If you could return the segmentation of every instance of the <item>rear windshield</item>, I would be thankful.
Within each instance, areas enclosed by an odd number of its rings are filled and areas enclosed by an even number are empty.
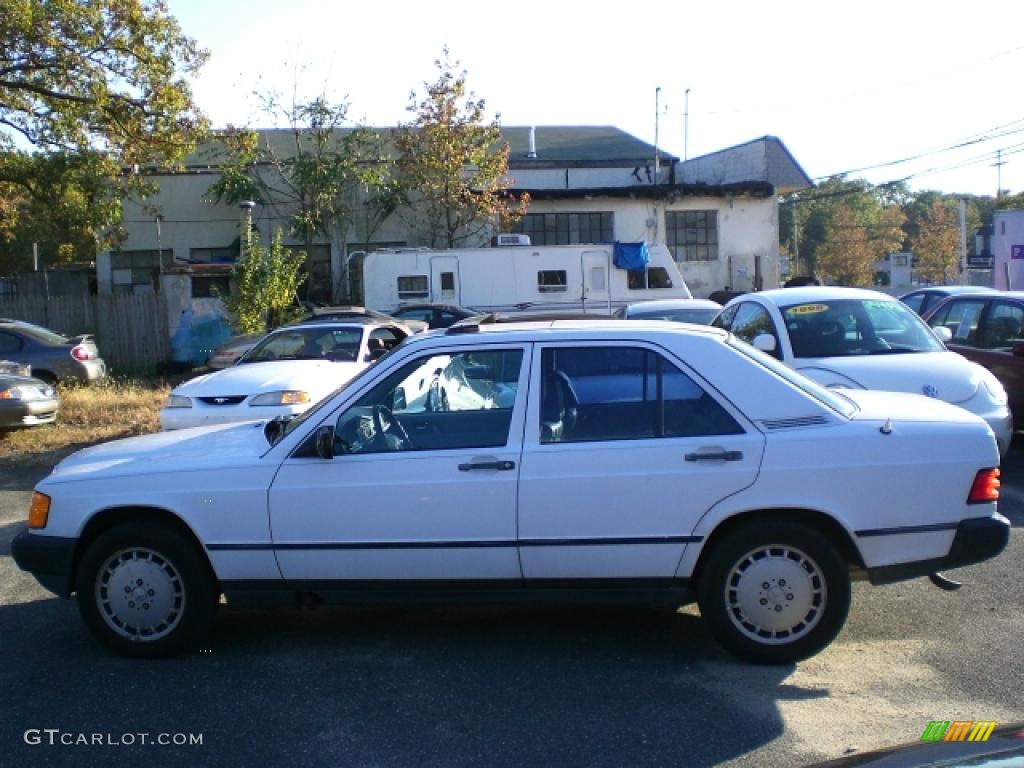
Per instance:
[[[69,338],[45,328],[37,325],[26,323],[20,323],[16,327],[23,333],[34,340],[50,345],[59,344],[66,344],[69,340]]]

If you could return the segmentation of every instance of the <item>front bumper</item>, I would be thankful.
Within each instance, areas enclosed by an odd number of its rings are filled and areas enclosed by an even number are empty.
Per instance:
[[[1001,515],[997,514],[991,517],[966,519],[959,523],[950,549],[945,557],[866,569],[872,585],[886,584],[925,576],[937,572],[979,563],[998,556],[1008,544],[1010,532],[1010,521]]]
[[[43,587],[57,595],[66,598],[70,596],[73,586],[73,569],[75,549],[79,539],[40,535],[26,529],[17,535],[12,542],[11,547],[12,556],[19,568],[32,574]]]
[[[51,400],[16,401],[4,401],[0,408],[0,427],[22,427],[53,423],[56,419],[58,408],[58,402],[55,398]]]

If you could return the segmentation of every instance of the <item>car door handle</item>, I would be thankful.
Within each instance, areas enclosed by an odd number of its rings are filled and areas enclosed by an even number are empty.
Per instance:
[[[458,464],[459,471],[486,470],[492,470],[507,471],[515,468],[515,462],[506,460],[495,460],[491,461],[483,461]]]
[[[744,454],[740,451],[719,451],[715,452],[695,453],[685,454],[684,458],[686,462],[709,461],[737,461],[742,460]]]

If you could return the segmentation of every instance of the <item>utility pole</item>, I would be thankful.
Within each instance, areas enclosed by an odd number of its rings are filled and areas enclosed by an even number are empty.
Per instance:
[[[997,152],[997,162],[992,166],[997,168],[997,193],[996,198],[997,200],[1001,199],[1002,194],[1001,173],[1001,169],[1005,162],[1001,158],[1001,148]]]
[[[968,273],[966,269],[967,261],[967,243],[966,220],[966,199],[960,197],[959,203],[960,245],[959,274],[961,284],[968,285]]]
[[[689,95],[691,88],[686,88],[684,94],[684,161],[688,159],[688,107]]]
[[[654,142],[655,155],[654,160],[654,183],[657,184],[660,167],[659,150],[659,133],[660,111],[660,94],[661,88],[659,85],[656,89],[655,139]]]

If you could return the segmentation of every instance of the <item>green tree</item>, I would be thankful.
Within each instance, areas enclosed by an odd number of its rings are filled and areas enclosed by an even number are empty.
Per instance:
[[[7,237],[0,267],[21,266],[34,241],[41,239],[44,251],[93,258],[98,243],[81,233],[98,232],[103,247],[116,238],[121,198],[130,192],[145,193],[149,188],[143,175],[123,172],[126,168],[170,167],[195,146],[207,123],[193,101],[187,78],[196,72],[207,57],[181,30],[162,1],[133,0],[0,0],[0,185],[7,200],[16,199],[18,204],[0,206],[0,230]]]
[[[915,268],[918,277],[930,283],[941,284],[952,282],[959,274],[960,246],[960,231],[954,200],[932,199],[928,212],[919,218],[912,244]]]
[[[269,249],[260,243],[253,230],[247,228],[244,237],[245,248],[242,256],[232,270],[233,291],[222,299],[228,311],[233,315],[235,328],[243,334],[273,329],[288,319],[297,302],[297,291],[303,279],[302,267],[306,257],[305,252],[295,252],[282,245],[283,234],[281,229],[275,230]]]
[[[431,246],[451,247],[499,227],[505,227],[522,216],[530,201],[525,194],[517,201],[507,192],[509,145],[501,139],[499,118],[485,122],[485,101],[466,89],[466,71],[456,72],[459,62],[452,63],[446,47],[443,60],[434,61],[439,77],[434,83],[424,83],[425,95],[411,94],[408,110],[416,116],[411,123],[400,125],[394,135],[400,183],[410,226],[422,235]]]
[[[322,96],[306,101],[283,102],[275,93],[263,95],[263,112],[273,120],[286,122],[286,129],[261,135],[247,128],[232,128],[217,137],[223,158],[220,178],[209,190],[216,199],[234,203],[244,199],[258,200],[290,220],[290,234],[303,242],[308,250],[318,236],[328,239],[342,255],[342,294],[347,294],[347,245],[351,232],[368,242],[384,219],[393,212],[397,203],[388,158],[381,135],[369,128],[348,123],[348,103],[331,104]]]

